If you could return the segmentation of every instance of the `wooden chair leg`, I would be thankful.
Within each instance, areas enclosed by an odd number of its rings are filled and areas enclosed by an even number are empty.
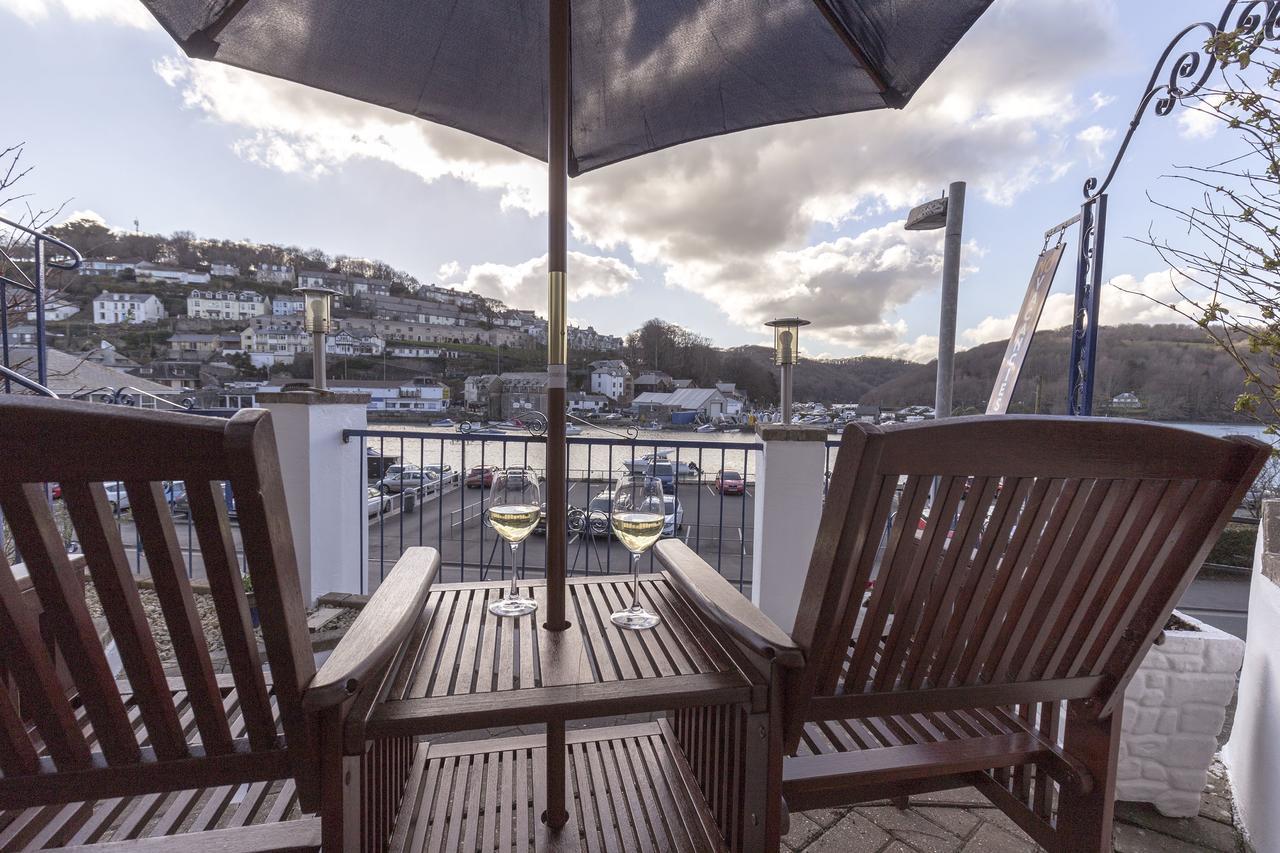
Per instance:
[[[1064,749],[1085,764],[1093,775],[1094,784],[1091,791],[1085,793],[1064,785],[1059,798],[1057,817],[1057,831],[1061,841],[1060,849],[1074,853],[1109,853],[1112,849],[1112,830],[1119,742],[1121,730],[1121,708],[1105,719],[1098,719],[1095,705],[1084,702],[1068,703],[1064,740]]]

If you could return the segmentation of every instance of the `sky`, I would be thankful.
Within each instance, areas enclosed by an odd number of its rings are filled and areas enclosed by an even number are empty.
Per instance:
[[[1162,49],[1184,23],[1218,16],[1222,3],[1187,0],[997,0],[903,110],[830,117],[689,143],[592,172],[570,182],[570,316],[573,323],[624,335],[652,316],[680,324],[724,346],[770,342],[763,321],[794,313],[815,321],[802,342],[807,356],[890,355],[926,361],[936,355],[943,231],[904,232],[906,211],[960,179],[968,182],[957,342],[961,348],[1008,337],[1046,229],[1078,212],[1084,179],[1105,172]],[[385,261],[426,281],[476,290],[522,308],[545,309],[545,166],[492,143],[394,112],[217,64],[188,60],[136,0],[0,0],[0,71],[7,82],[1,148],[21,141],[33,170],[22,185],[37,204],[97,215],[110,225],[293,245]],[[1166,118],[1147,117],[1111,190],[1106,257],[1102,323],[1175,321],[1178,317],[1143,294],[1174,300],[1170,270],[1141,238],[1175,229],[1148,198],[1177,199],[1174,165],[1213,163],[1224,140],[1191,109]],[[1040,328],[1070,323],[1074,254],[1067,252]]]

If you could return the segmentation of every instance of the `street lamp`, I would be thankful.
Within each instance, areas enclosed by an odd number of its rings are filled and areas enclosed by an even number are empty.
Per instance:
[[[949,417],[952,409],[954,377],[954,362],[959,271],[966,183],[955,182],[950,185],[947,195],[914,208],[908,215],[905,227],[909,231],[945,229],[941,310],[939,333],[939,350],[935,396],[935,418]]]
[[[774,361],[781,369],[781,403],[783,424],[790,424],[792,420],[792,372],[799,356],[799,331],[802,326],[810,325],[810,321],[795,317],[772,320],[764,325],[774,329]]]
[[[327,390],[326,364],[326,346],[325,337],[332,329],[332,299],[338,292],[328,288],[308,286],[294,288],[293,292],[302,295],[304,299],[304,329],[312,335],[313,357],[313,387],[319,390]]]

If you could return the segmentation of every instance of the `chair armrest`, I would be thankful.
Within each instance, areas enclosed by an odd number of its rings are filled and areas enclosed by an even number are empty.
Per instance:
[[[673,539],[658,543],[654,549],[657,559],[669,572],[682,593],[698,611],[752,651],[784,667],[797,668],[804,664],[803,650],[782,630],[683,542]]]
[[[303,707],[309,711],[319,711],[343,702],[360,689],[364,679],[380,669],[405,640],[423,610],[429,589],[440,566],[440,556],[436,548],[412,547],[405,551],[312,680],[303,697]]]

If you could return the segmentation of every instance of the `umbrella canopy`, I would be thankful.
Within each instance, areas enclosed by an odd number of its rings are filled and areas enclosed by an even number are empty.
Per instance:
[[[575,175],[638,155],[688,141],[776,123],[865,110],[902,107],[986,8],[992,0],[605,0],[573,0],[570,19],[569,175]],[[548,70],[548,0],[370,0],[356,3],[327,0],[142,0],[168,32],[194,57],[211,59],[356,98],[481,136],[536,158],[547,160]]]

